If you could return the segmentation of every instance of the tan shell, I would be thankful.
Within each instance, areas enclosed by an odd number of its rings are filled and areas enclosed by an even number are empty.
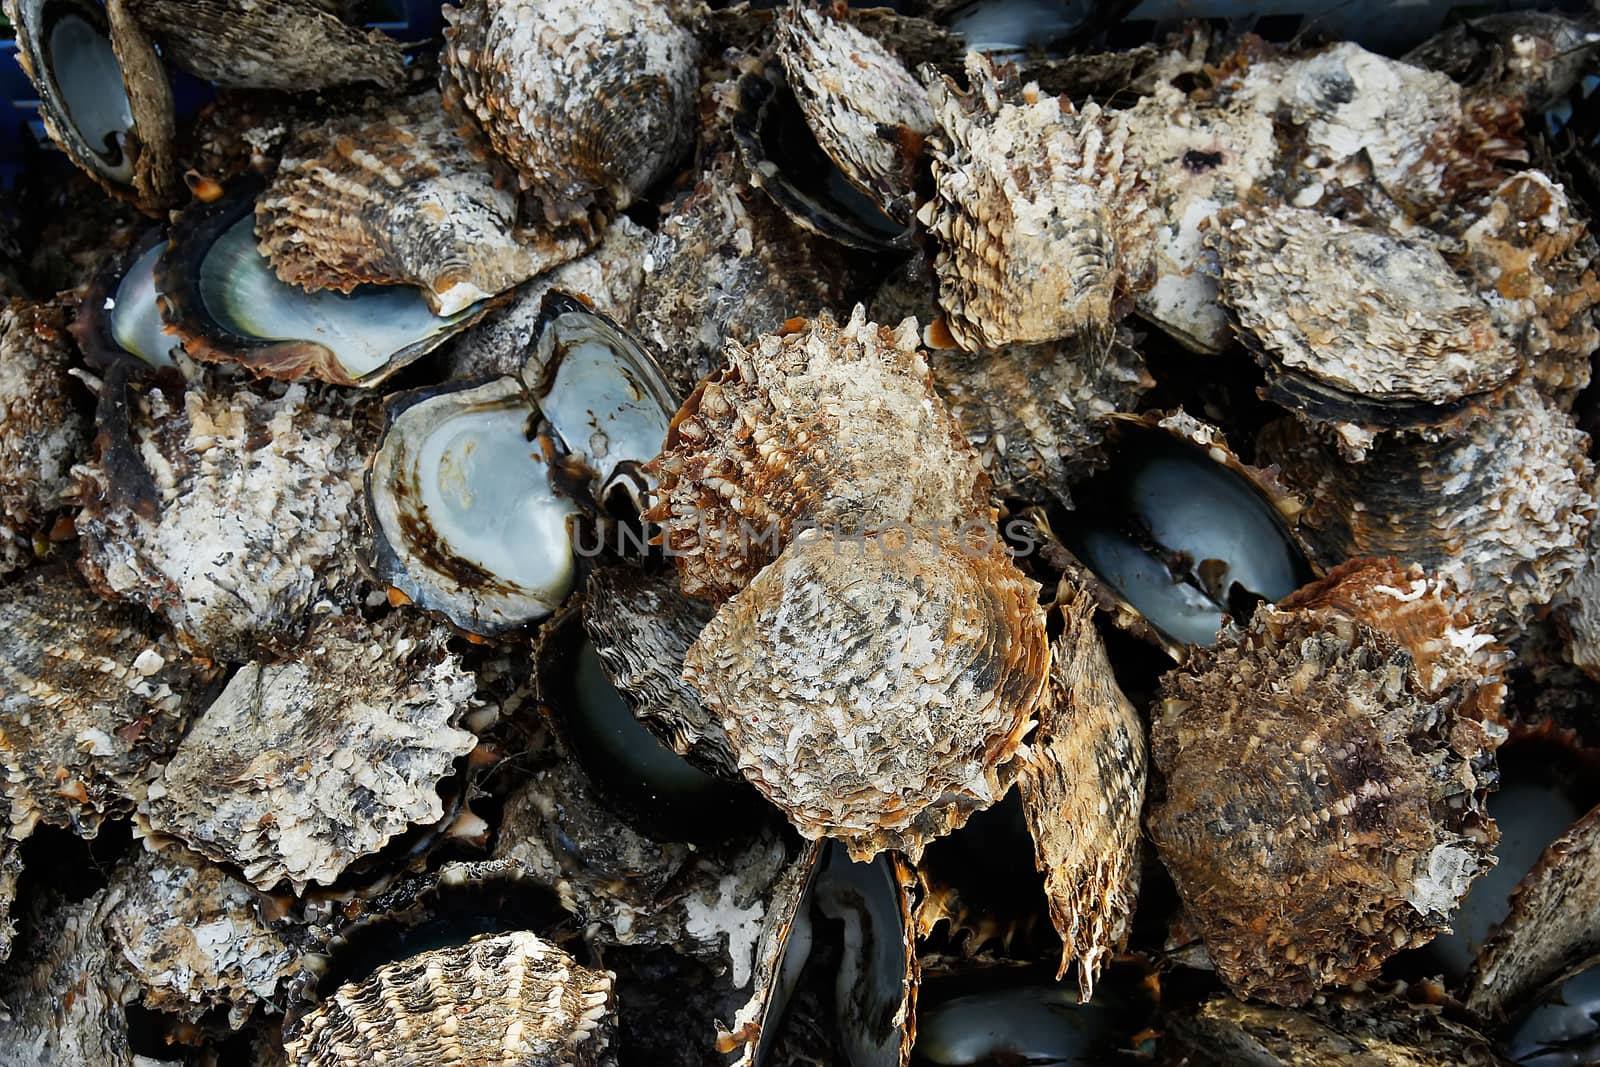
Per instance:
[[[15,300],[0,309],[0,576],[35,561],[34,537],[45,534],[48,520],[61,505],[61,493],[71,485],[70,468],[85,450],[90,425],[79,408],[81,392],[68,373],[77,356],[58,307]]]
[[[1080,993],[1085,1002],[1092,996],[1096,978],[1109,957],[1126,946],[1140,882],[1140,824],[1146,786],[1147,760],[1143,721],[1118,685],[1094,622],[1095,604],[1090,594],[1063,585],[1057,601],[1065,626],[1052,645],[1049,691],[1039,710],[1039,728],[1029,743],[1033,756],[1018,778],[1040,869],[1044,871],[1051,915],[1063,945],[1058,980],[1072,960],[1077,960]]]
[[[1529,385],[1518,385],[1497,398],[1485,416],[1460,435],[1436,440],[1420,434],[1379,434],[1361,463],[1344,463],[1337,449],[1288,419],[1272,423],[1261,434],[1259,457],[1279,465],[1284,480],[1308,500],[1298,528],[1324,566],[1357,556],[1392,556],[1447,577],[1470,596],[1476,616],[1493,620],[1497,633],[1511,635],[1536,607],[1548,604],[1579,566],[1595,503],[1590,486],[1589,440],[1565,414],[1541,398]]]
[[[575,235],[546,238],[532,234],[525,243],[515,231],[516,197],[496,187],[492,174],[471,153],[444,113],[438,92],[428,92],[395,101],[372,101],[352,113],[301,127],[287,144],[276,175],[256,203],[256,230],[262,252],[282,280],[309,290],[332,289],[347,293],[362,283],[418,285],[437,314],[449,316],[584,252],[589,240]]]
[[[1499,333],[1486,307],[1429,244],[1356,227],[1313,210],[1278,205],[1269,207],[1242,207],[1221,213],[1206,242],[1219,253],[1222,273],[1221,295],[1268,374],[1267,396],[1312,419],[1374,426],[1446,424],[1461,413],[1464,401],[1502,386],[1520,370],[1521,361]]]
[[[936,194],[917,214],[939,245],[934,265],[949,333],[966,349],[1056,340],[1090,328],[1103,332],[1120,316],[1130,292],[1144,285],[1151,254],[1151,224],[1146,189],[1130,150],[1128,129],[1120,119],[1090,102],[1080,110],[1029,85],[1016,92],[984,57],[973,52],[967,59],[968,92],[962,93],[946,78],[929,86],[938,126],[930,141]]]
[[[249,882],[265,890],[286,879],[300,892],[310,883],[330,884],[353,860],[376,851],[413,823],[429,824],[444,815],[436,785],[476,743],[474,735],[453,725],[467,710],[476,688],[472,677],[444,647],[446,634],[413,617],[394,614],[374,626],[347,615],[321,623],[301,657],[282,664],[251,663],[239,669],[217,701],[197,721],[150,788],[140,812],[151,833],[173,836],[211,858],[237,866]]]
[[[530,225],[553,230],[590,227],[593,212],[606,217],[626,207],[682,154],[691,140],[697,57],[696,38],[674,22],[666,5],[645,0],[469,0],[463,6],[447,8],[442,80],[446,105],[485,139],[495,155],[516,172],[529,207]]]
[[[846,843],[853,859],[866,860],[885,848],[899,848],[915,861],[927,841],[960,826],[971,812],[996,802],[1018,769],[1012,764],[1045,687],[1049,656],[1035,584],[1022,577],[990,531],[987,545],[924,533],[872,535],[857,541],[808,530],[719,611],[686,656],[684,676],[719,715],[745,776],[810,839],[828,835]]]
[[[475,937],[462,946],[432,950],[380,968],[363,980],[345,984],[293,1026],[284,1046],[292,1067],[368,1067],[375,1063],[398,1064],[425,1062],[438,1067],[488,1067],[506,1064],[562,1064],[585,1067],[613,1064],[614,1010],[613,975],[581,966],[560,948],[527,931]]]
[[[1142,395],[1155,384],[1129,334],[1120,331],[1109,339],[1081,336],[1068,341],[967,353],[958,349],[931,349],[927,358],[935,386],[976,451],[998,497],[1070,502],[1071,485],[1104,464],[1105,415],[1132,410]]]
[[[378,30],[365,31],[341,22],[325,0],[124,0],[141,24],[157,36],[171,61],[206,80],[231,88],[275,89],[299,93],[366,81],[394,91],[406,80],[405,54],[398,43]]]
[[[686,593],[720,600],[738,591],[806,525],[857,533],[895,522],[952,529],[974,520],[985,529],[991,520],[987,479],[957,425],[935,394],[911,319],[892,330],[867,321],[860,305],[842,327],[826,312],[783,333],[765,335],[748,348],[730,341],[724,350],[729,365],[703,382],[675,417],[661,456],[651,465],[662,485],[647,519],[662,524]]]
[[[1498,835],[1481,805],[1493,780],[1492,745],[1483,725],[1462,712],[1483,712],[1466,680],[1437,692],[1441,671],[1422,672],[1410,649],[1451,643],[1449,633],[1391,635],[1365,617],[1384,591],[1363,588],[1374,576],[1360,568],[1332,575],[1298,595],[1302,606],[1282,610],[1261,606],[1248,629],[1213,649],[1196,650],[1186,665],[1166,674],[1152,726],[1152,758],[1162,783],[1147,820],[1152,838],[1221,977],[1236,994],[1286,1005],[1302,1004],[1324,987],[1371,979],[1385,959],[1402,948],[1419,946],[1449,928],[1450,917],[1472,879],[1492,865],[1491,848]],[[1469,644],[1485,637],[1474,628],[1458,636]]]
[[[191,664],[170,639],[158,637],[135,611],[95,598],[60,569],[38,571],[0,589],[0,771],[0,790],[9,803],[10,837],[25,839],[41,821],[93,838],[106,817],[127,813],[141,795],[150,767],[175,749],[191,710],[190,696],[216,676],[216,671]]]

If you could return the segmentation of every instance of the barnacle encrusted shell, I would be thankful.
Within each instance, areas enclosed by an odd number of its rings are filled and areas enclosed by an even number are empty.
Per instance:
[[[927,357],[935,386],[976,451],[999,497],[1071,501],[1071,485],[1104,464],[1105,414],[1130,410],[1154,383],[1128,333],[1119,332],[1108,338],[1083,335],[1064,342],[1016,346],[968,353],[958,349],[935,349]]]
[[[662,524],[686,593],[720,600],[740,589],[807,524],[856,533],[895,523],[954,529],[969,521],[989,523],[988,480],[957,424],[935,394],[912,319],[892,330],[868,321],[859,304],[842,328],[827,312],[782,333],[763,336],[748,348],[731,340],[725,347],[727,366],[701,383],[675,417],[661,455],[652,466],[662,485],[647,519]]]
[[[886,46],[849,23],[796,3],[775,18],[778,57],[808,125],[822,149],[851,183],[869,194],[885,212],[902,223],[910,223],[913,171],[923,137],[933,128],[934,118],[926,90]]]
[[[708,623],[685,659],[684,677],[719,716],[745,776],[810,839],[826,835],[844,841],[855,860],[869,859],[884,848],[899,848],[915,860],[927,841],[961,825],[972,811],[994,804],[1016,772],[1014,758],[1047,682],[1049,652],[1034,583],[1022,576],[989,530],[985,542],[919,532],[874,534],[857,540],[813,530],[802,534]]]
[[[177,391],[150,387],[137,401],[122,442],[113,427],[104,427],[97,459],[75,469],[83,506],[76,521],[83,552],[79,567],[101,594],[140,605],[166,618],[190,647],[220,659],[244,659],[264,649],[293,650],[304,636],[315,605],[355,579],[355,543],[364,446],[345,399],[303,385],[242,387],[221,374],[205,371]],[[126,443],[141,465],[136,476],[150,480],[154,500],[144,501],[130,493],[133,474],[120,465],[115,447]]]
[[[237,866],[249,882],[265,890],[286,879],[300,892],[309,883],[329,884],[354,860],[373,852],[412,823],[428,824],[444,814],[436,783],[450,773],[454,760],[472,750],[477,738],[454,725],[468,709],[476,688],[472,677],[444,647],[446,634],[413,617],[392,614],[373,626],[348,615],[328,620],[317,627],[300,657],[278,664],[253,662],[241,667],[215,702],[201,715],[149,789],[141,814],[151,831],[177,838],[204,855]]]
[[[437,92],[426,92],[396,101],[373,101],[351,113],[301,127],[286,145],[278,170],[256,203],[256,230],[262,252],[282,280],[309,290],[332,289],[347,293],[362,283],[418,285],[437,314],[449,316],[582,253],[589,242],[582,238],[516,233],[516,197],[495,185],[493,175],[471,152],[447,119]]]
[[[1600,679],[1600,524],[1592,524],[1589,531],[1582,562],[1553,602],[1551,616],[1562,642],[1567,662],[1594,678]]]
[[[1516,385],[1495,400],[1487,414],[1460,435],[1438,438],[1412,433],[1379,434],[1360,463],[1344,462],[1336,448],[1292,420],[1278,420],[1262,431],[1259,457],[1280,467],[1283,479],[1308,500],[1297,527],[1325,566],[1358,556],[1393,556],[1447,577],[1471,596],[1477,616],[1493,620],[1498,633],[1513,633],[1536,607],[1549,603],[1579,566],[1595,503],[1590,485],[1592,466],[1586,454],[1590,442],[1569,417],[1526,385]]]
[[[698,46],[694,37],[673,20],[669,6],[648,0],[469,0],[462,6],[444,10],[447,24],[441,74],[446,105],[469,124],[519,177],[532,226],[589,230],[594,213],[606,217],[625,208],[685,152],[692,135]]]
[[[206,80],[231,88],[271,89],[298,92],[364,82],[395,90],[406,80],[405,54],[398,43],[378,30],[364,31],[341,21],[326,0],[124,0],[141,24],[158,37],[165,52],[176,64]]]
[[[1063,945],[1058,979],[1075,959],[1083,1000],[1089,1000],[1103,963],[1126,944],[1138,891],[1140,868],[1140,813],[1145,795],[1147,760],[1143,722],[1117,683],[1094,622],[1095,606],[1091,595],[1064,585],[1057,604],[1065,626],[1052,645],[1049,688],[1039,710],[1039,727],[1029,744],[1032,756],[1018,778],[1040,869],[1044,871],[1051,916]]]
[[[1236,994],[1288,1005],[1303,1003],[1324,987],[1366,980],[1397,950],[1423,944],[1449,928],[1451,914],[1473,878],[1489,867],[1496,832],[1482,805],[1494,777],[1491,741],[1482,723],[1462,713],[1481,713],[1471,684],[1444,685],[1439,670],[1424,675],[1410,649],[1424,644],[1422,634],[1391,635],[1364,611],[1350,614],[1340,583],[1363,584],[1371,575],[1359,570],[1331,576],[1302,593],[1303,606],[1282,610],[1262,605],[1246,630],[1215,648],[1196,650],[1186,665],[1166,674],[1152,726],[1151,755],[1160,782],[1148,818],[1149,832],[1221,977]],[[1474,629],[1456,637],[1468,643],[1485,639]],[[1426,643],[1449,642],[1449,635],[1435,632]]]
[[[227,1008],[230,1026],[238,1028],[258,1005],[273,1002],[280,983],[295,967],[298,953],[261,917],[256,891],[221,868],[175,848],[158,852],[140,851],[113,872],[102,915],[110,947],[138,984],[144,1006],[196,1021],[211,1008]]]
[[[1355,226],[1313,210],[1279,205],[1242,207],[1221,213],[1206,242],[1220,254],[1222,298],[1267,372],[1267,395],[1309,418],[1374,426],[1447,424],[1469,399],[1499,388],[1520,370],[1521,360],[1496,329],[1488,309],[1429,244]]]
[[[0,576],[34,561],[34,540],[60,505],[61,493],[70,485],[69,470],[85,448],[89,423],[80,409],[78,391],[69,374],[75,356],[59,310],[50,305],[14,301],[0,308]]]
[[[1442,72],[1473,89],[1487,88],[1504,97],[1521,98],[1527,112],[1541,112],[1553,106],[1579,82],[1593,53],[1592,31],[1582,19],[1551,11],[1519,10],[1449,21],[1445,27],[1402,57],[1406,63]]]
[[[917,215],[939,244],[934,266],[949,333],[967,349],[1054,340],[1088,329],[1105,330],[1118,318],[1128,295],[1145,283],[1151,252],[1151,221],[1145,183],[1132,156],[1127,125],[1092,102],[1077,110],[1065,99],[1045,96],[1035,84],[1017,90],[1003,81],[989,60],[974,52],[967,59],[968,92],[962,93],[947,79],[937,79],[929,86],[938,125],[929,141],[936,193]]]
[[[292,1067],[367,1067],[373,1063],[396,1064],[426,1063],[444,1067],[487,1067],[498,1064],[557,1064],[592,1067],[615,1063],[613,974],[584,967],[562,949],[529,931],[476,936],[463,945],[436,949],[381,967],[362,980],[345,984],[293,1026],[284,1047]]]
[[[188,697],[213,676],[210,670],[191,665],[169,639],[159,637],[135,611],[96,598],[61,569],[40,570],[0,589],[0,670],[6,681],[0,693],[0,761],[4,765],[3,792],[10,805],[10,837],[27,838],[38,822],[69,828],[84,837],[95,837],[104,818],[128,812],[141,794],[149,768],[173,750],[190,713]]]
[[[16,901],[19,881],[23,868],[21,853],[21,842],[11,836],[9,811],[0,813],[0,964],[10,958],[16,926],[13,908]]]

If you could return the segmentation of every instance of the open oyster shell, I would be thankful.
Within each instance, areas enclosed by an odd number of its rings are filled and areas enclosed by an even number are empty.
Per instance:
[[[405,56],[399,44],[379,31],[364,31],[343,22],[329,0],[124,0],[138,22],[155,35],[175,64],[220,86],[301,92],[366,81],[391,90],[398,89],[406,79]]]
[[[10,805],[10,837],[26,838],[40,821],[94,838],[106,817],[127,813],[141,796],[150,767],[174,750],[191,711],[190,699],[216,676],[214,670],[190,663],[169,639],[159,637],[137,612],[106,602],[84,590],[63,570],[46,568],[0,588],[0,657],[8,679],[0,704],[0,758],[4,769],[3,792]]]
[[[939,283],[939,300],[950,335],[966,349],[1056,340],[1088,329],[1104,333],[1121,314],[1130,293],[1144,285],[1150,264],[1152,216],[1125,123],[1091,102],[1080,110],[1029,85],[1019,89],[1005,82],[988,59],[973,53],[967,59],[968,92],[963,93],[948,79],[933,80],[930,89],[938,125],[929,142],[936,193],[917,215],[939,245],[933,264]]]
[[[691,141],[698,47],[694,36],[675,22],[668,6],[644,0],[469,0],[463,6],[447,9],[442,81],[446,105],[472,127],[519,179],[531,226],[551,232],[573,227],[581,233],[598,233],[594,224],[625,208],[683,154]]]
[[[561,949],[528,931],[481,935],[460,946],[434,949],[383,967],[360,981],[346,984],[300,1020],[287,1035],[285,1050],[293,1067],[363,1067],[368,1064],[413,1062],[420,1048],[427,1048],[428,1061],[443,1067],[477,1067],[494,1063],[543,1063],[595,1067],[615,1063],[613,974],[583,967]]]
[[[450,316],[583,252],[588,241],[517,234],[515,196],[495,186],[493,175],[470,151],[448,120],[437,92],[426,92],[396,101],[373,101],[351,113],[299,128],[286,146],[275,176],[256,202],[256,231],[262,250],[280,279],[308,290],[334,289],[347,294],[362,283],[419,285],[436,315]]]
[[[807,524],[859,533],[890,523],[954,529],[971,520],[986,528],[990,518],[987,479],[957,425],[935,394],[911,319],[892,330],[867,321],[860,305],[841,328],[829,313],[758,339],[750,349],[731,341],[724,350],[729,365],[701,383],[674,418],[661,456],[650,466],[662,485],[647,519],[662,524],[686,593],[720,600],[740,589]]]
[[[128,354],[153,367],[173,366],[172,351],[182,345],[177,337],[166,332],[155,290],[154,274],[157,261],[167,248],[163,229],[153,226],[123,249],[109,257],[88,284],[70,327],[87,364],[103,373]]]
[[[1280,609],[1262,606],[1247,630],[1164,676],[1150,746],[1161,783],[1147,820],[1151,836],[1221,977],[1238,994],[1285,1005],[1303,1004],[1324,987],[1369,979],[1395,950],[1421,945],[1449,928],[1451,914],[1473,878],[1489,867],[1496,832],[1482,804],[1494,778],[1491,735],[1473,715],[1485,714],[1468,669],[1453,674],[1411,650],[1488,641],[1478,627],[1451,633],[1453,613],[1441,607],[1427,635],[1409,629],[1428,617],[1408,610],[1397,633],[1389,633],[1381,604],[1405,605],[1406,595],[1380,568],[1337,571]],[[1249,773],[1218,774],[1219,768],[1238,768]]]
[[[65,150],[76,165],[112,194],[129,201],[148,214],[156,214],[175,201],[181,188],[173,161],[174,104],[165,69],[151,42],[129,12],[127,0],[109,0],[102,6],[89,0],[5,0],[4,10],[18,38],[17,60],[38,91],[40,116],[50,137]]]
[[[358,498],[365,442],[344,399],[300,385],[243,388],[217,372],[203,371],[177,389],[169,379],[135,399],[127,423],[102,423],[97,458],[74,469],[83,506],[77,518],[83,572],[102,595],[140,605],[167,619],[189,647],[218,659],[244,659],[264,650],[293,651],[304,636],[318,605],[354,582],[356,533],[350,522]],[[148,481],[150,497],[134,492],[135,481]]]
[[[1049,689],[1039,708],[1039,728],[1030,741],[1031,759],[1018,778],[1040,869],[1045,872],[1051,915],[1063,945],[1058,979],[1075,959],[1083,1001],[1092,997],[1096,978],[1108,958],[1126,945],[1138,892],[1140,869],[1140,813],[1145,795],[1147,760],[1143,722],[1118,685],[1093,620],[1095,608],[1092,596],[1064,585],[1057,604],[1065,626],[1052,645]]]
[[[175,837],[202,854],[237,866],[249,882],[265,890],[286,879],[298,893],[311,883],[329,884],[356,859],[373,852],[412,823],[430,824],[444,814],[436,783],[451,773],[453,762],[476,746],[474,735],[456,726],[476,692],[473,678],[444,647],[445,634],[418,620],[394,614],[373,625],[345,615],[322,623],[300,657],[280,664],[253,662],[241,668],[215,702],[199,718],[150,787],[140,816],[150,832]]]
[[[994,804],[1017,771],[1014,760],[1046,683],[1049,655],[1035,585],[1022,577],[990,532],[987,545],[918,531],[841,540],[814,529],[803,534],[716,614],[686,656],[684,677],[719,716],[744,775],[809,839],[827,835],[846,843],[853,859],[866,860],[887,848],[899,848],[915,861],[927,841],[961,825],[972,811]]]

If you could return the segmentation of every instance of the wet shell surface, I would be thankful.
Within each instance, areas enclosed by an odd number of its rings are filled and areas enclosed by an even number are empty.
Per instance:
[[[446,1067],[489,1067],[496,1064],[558,1064],[591,1067],[614,1063],[614,975],[582,966],[561,949],[528,931],[475,937],[462,946],[435,949],[383,967],[359,981],[346,984],[296,1024],[284,1047],[292,1067],[364,1067],[373,1063]]]
[[[211,858],[237,866],[249,882],[265,890],[286,879],[298,892],[311,883],[330,884],[353,860],[376,851],[411,824],[433,823],[444,814],[436,783],[449,774],[455,759],[472,750],[477,738],[454,724],[467,711],[475,689],[473,679],[444,648],[444,634],[419,620],[393,616],[373,627],[347,616],[321,623],[301,657],[279,664],[252,662],[239,669],[219,697],[199,718],[151,786],[141,812],[151,833],[174,837]]]
[[[204,79],[226,87],[302,92],[355,83],[371,83],[391,90],[400,88],[406,77],[405,55],[399,44],[378,30],[364,31],[343,22],[324,0],[125,0],[139,22],[156,36],[173,62]]]
[[[10,956],[16,931],[16,917],[14,911],[23,864],[21,853],[21,842],[14,839],[9,832],[10,827],[9,812],[0,823],[0,857],[0,963],[4,963]]]
[[[698,46],[694,36],[674,22],[667,6],[645,0],[619,0],[598,4],[582,0],[470,0],[459,8],[447,8],[442,78],[446,104],[478,133],[519,178],[531,225],[553,231],[572,226],[587,232],[594,214],[608,216],[625,208],[686,150],[691,140]]]
[[[727,366],[703,382],[675,417],[660,458],[652,466],[662,485],[647,519],[661,523],[686,593],[720,600],[740,589],[807,524],[857,534],[895,523],[953,530],[972,520],[985,530],[990,519],[987,479],[959,428],[935,394],[911,319],[892,330],[867,321],[860,305],[842,327],[827,313],[782,333],[765,335],[748,348],[732,341],[725,347]]]
[[[1595,504],[1590,487],[1589,439],[1568,417],[1524,384],[1508,390],[1461,435],[1434,440],[1416,433],[1380,434],[1359,464],[1342,461],[1338,449],[1290,420],[1278,420],[1262,432],[1259,456],[1279,466],[1284,480],[1308,501],[1297,528],[1326,566],[1359,556],[1393,556],[1447,577],[1471,596],[1477,616],[1493,620],[1498,633],[1512,634],[1536,607],[1549,603],[1580,565]]]
[[[41,821],[93,838],[107,817],[128,813],[140,796],[151,767],[174,750],[191,711],[190,696],[212,678],[212,671],[192,666],[170,639],[159,637],[137,613],[94,597],[60,569],[38,571],[0,589],[0,667],[6,680],[0,702],[0,746],[11,838],[26,838]]]
[[[0,309],[0,575],[34,562],[34,538],[46,533],[47,521],[61,505],[61,495],[70,485],[70,467],[85,450],[89,422],[80,409],[81,387],[72,382],[68,372],[76,356],[59,311],[52,306],[15,301]]]
[[[1092,996],[1097,975],[1109,957],[1127,944],[1141,874],[1139,813],[1143,807],[1148,762],[1143,725],[1136,710],[1119,688],[1094,622],[1095,606],[1091,595],[1073,590],[1059,602],[1065,628],[1053,643],[1049,687],[1039,709],[1039,728],[1030,741],[1031,759],[1018,778],[1040,869],[1044,871],[1051,916],[1062,941],[1061,975],[1071,961],[1077,961],[1079,985],[1084,1001]]]
[[[855,860],[869,859],[884,848],[899,848],[915,860],[927,841],[961,825],[972,812],[995,803],[1016,769],[1012,763],[1045,686],[1049,654],[1033,583],[1023,578],[990,533],[988,545],[920,533],[849,540],[809,530],[718,612],[686,656],[684,677],[719,716],[743,773],[806,837],[830,836],[845,842]]]
[[[1221,977],[1237,994],[1285,1005],[1303,1004],[1322,988],[1370,979],[1387,956],[1448,930],[1452,912],[1474,878],[1488,868],[1496,832],[1482,805],[1494,778],[1492,744],[1483,724],[1460,713],[1478,711],[1467,684],[1434,689],[1440,678],[1422,675],[1411,651],[1417,635],[1402,639],[1343,609],[1339,582],[1361,584],[1372,577],[1359,571],[1333,575],[1303,593],[1307,606],[1283,611],[1263,605],[1246,631],[1212,649],[1197,650],[1186,665],[1166,675],[1152,726],[1151,755],[1161,783],[1147,819],[1151,836]],[[1476,629],[1460,636],[1468,642],[1486,639]]]
[[[101,594],[140,605],[167,619],[190,647],[219,659],[245,659],[264,649],[292,650],[300,645],[316,606],[355,579],[355,553],[363,445],[345,399],[300,385],[243,388],[223,374],[202,371],[181,388],[150,387],[137,399],[127,427],[104,427],[97,459],[75,469],[84,506],[77,518],[82,570]],[[133,486],[148,480],[150,498],[134,495]]]
[[[961,93],[949,79],[934,80],[930,88],[938,127],[929,141],[936,194],[918,213],[939,246],[934,261],[946,326],[959,345],[970,350],[1056,340],[1089,329],[1106,332],[1120,314],[1125,298],[1144,283],[1151,254],[1151,225],[1144,182],[1130,153],[1127,127],[1114,115],[1089,102],[1081,110],[1030,85],[1019,90],[1003,81],[989,60],[975,54],[966,61],[970,90]]]

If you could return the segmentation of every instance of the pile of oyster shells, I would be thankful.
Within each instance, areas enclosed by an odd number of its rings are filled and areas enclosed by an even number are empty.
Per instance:
[[[1120,5],[1028,35],[964,4],[708,6],[696,0],[460,0],[438,41],[404,44],[359,26],[362,5],[341,0],[3,0],[50,137],[8,201],[0,271],[0,1065],[387,1065],[1574,1064],[1600,1061],[1600,569],[1590,372],[1600,333],[1594,206],[1600,203],[1600,18],[1523,12],[1454,23],[1400,58],[1306,33],[1274,43],[1220,20],[1166,28],[1147,44],[1110,49]],[[173,86],[215,85],[199,113],[180,118]]]

